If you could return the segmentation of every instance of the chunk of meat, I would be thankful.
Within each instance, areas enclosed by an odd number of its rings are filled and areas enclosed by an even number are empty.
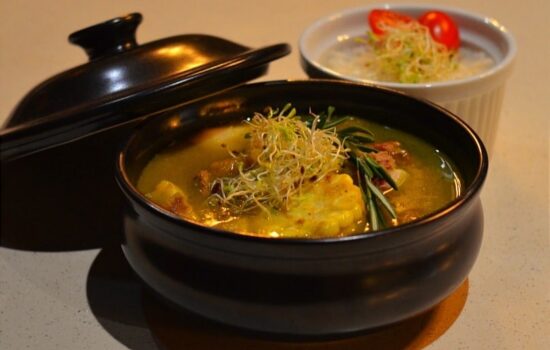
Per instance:
[[[218,177],[233,176],[238,174],[238,164],[244,162],[240,159],[236,158],[229,158],[222,160],[213,162],[208,169],[214,177]]]
[[[188,202],[187,198],[183,192],[178,186],[171,182],[166,180],[160,181],[152,192],[146,194],[144,195],[156,204],[169,211],[179,216],[189,219],[194,219],[195,215],[191,207]]]
[[[195,177],[195,183],[199,190],[203,195],[210,195],[211,191],[211,184],[213,180],[211,173],[207,170],[201,170]]]
[[[408,154],[406,150],[401,147],[401,143],[398,141],[384,141],[386,142],[372,143],[372,147],[380,152],[386,152],[394,158],[398,162],[404,161],[408,160]]]
[[[371,146],[379,152],[373,152],[369,154],[382,166],[387,170],[396,168],[396,163],[401,160],[405,159],[407,157],[407,153],[401,146],[400,142],[396,141],[384,141],[386,142],[373,143]]]
[[[396,162],[394,158],[389,152],[385,151],[378,151],[380,152],[375,152],[369,153],[369,157],[370,156],[380,165],[385,169],[388,170],[394,169],[396,166]]]
[[[208,168],[200,171],[195,177],[195,182],[201,193],[205,195],[210,195],[212,192],[211,186],[213,181],[218,178],[236,176],[239,172],[239,165],[247,166],[247,159],[240,157],[238,158],[229,158],[212,162]]]
[[[394,154],[402,152],[401,146],[400,142],[396,141],[384,141],[386,142],[373,143],[372,146],[375,149],[379,151],[383,151],[387,152],[391,154]]]
[[[402,169],[398,168],[398,161],[401,161],[407,158],[407,154],[405,150],[401,148],[401,144],[397,141],[385,141],[387,142],[375,143],[371,146],[379,152],[368,153],[378,164],[384,168],[394,181],[398,187],[403,184],[408,176],[408,173]],[[372,182],[384,192],[390,191],[392,188],[384,179],[375,178]]]

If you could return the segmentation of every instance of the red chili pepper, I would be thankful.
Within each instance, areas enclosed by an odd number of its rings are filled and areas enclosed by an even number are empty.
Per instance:
[[[457,25],[451,17],[440,11],[430,11],[423,14],[418,20],[419,23],[429,28],[432,38],[436,41],[444,45],[451,50],[455,50],[459,48],[460,44],[459,30]],[[409,23],[416,20],[412,17],[389,10],[381,9],[373,9],[368,16],[368,21],[373,33],[379,35],[384,34],[383,27],[394,26],[399,23]]]
[[[375,34],[379,35],[384,33],[382,27],[387,26],[392,26],[398,23],[408,23],[415,20],[412,17],[405,15],[390,10],[376,9],[370,12],[368,16],[368,21],[370,26],[372,30]]]
[[[448,49],[455,50],[459,48],[460,44],[459,32],[458,27],[452,18],[443,12],[437,11],[429,11],[421,16],[419,19],[419,23],[428,27],[434,40],[446,46]]]

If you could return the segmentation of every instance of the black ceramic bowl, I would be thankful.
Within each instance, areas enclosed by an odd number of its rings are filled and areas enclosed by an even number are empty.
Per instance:
[[[312,336],[343,334],[379,327],[403,320],[427,310],[449,295],[465,280],[477,256],[482,237],[483,217],[479,194],[487,173],[488,163],[486,151],[477,135],[458,118],[435,105],[386,89],[346,82],[312,81],[280,81],[251,84],[151,118],[137,129],[119,155],[116,177],[128,203],[124,221],[125,239],[123,250],[131,266],[146,283],[164,297],[188,310],[218,321],[239,327],[273,333]],[[409,224],[368,234],[332,239],[281,239],[250,237],[203,227],[184,221],[153,204],[137,191],[136,182],[143,168],[153,155],[175,140],[183,140],[206,125],[216,125],[247,116],[267,106],[281,106],[291,101],[299,110],[322,110],[331,104],[340,113],[347,113],[377,121],[412,133],[428,141],[451,158],[461,173],[466,187],[461,196],[437,212]]]

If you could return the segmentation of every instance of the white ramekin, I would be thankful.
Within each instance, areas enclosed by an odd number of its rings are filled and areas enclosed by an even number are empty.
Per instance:
[[[501,107],[503,99],[506,81],[510,74],[516,53],[516,46],[514,38],[498,21],[490,17],[475,14],[454,8],[431,5],[395,5],[383,4],[345,10],[320,19],[315,22],[304,31],[299,41],[299,47],[302,66],[309,76],[319,78],[333,78],[374,84],[398,90],[416,97],[424,98],[436,103],[456,114],[469,124],[481,137],[490,155],[496,137]],[[367,13],[376,8],[390,9],[416,17],[429,10],[438,10],[449,14],[459,25],[461,41],[482,48],[494,59],[495,65],[490,69],[472,77],[444,82],[412,84],[371,81],[338,73],[322,65],[319,61],[321,55],[339,40],[365,34],[368,29]]]

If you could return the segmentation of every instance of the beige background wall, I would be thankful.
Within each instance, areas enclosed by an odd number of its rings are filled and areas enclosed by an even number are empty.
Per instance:
[[[550,311],[549,186],[548,139],[550,111],[549,64],[550,53],[549,0],[506,1],[496,0],[442,0],[437,3],[460,7],[497,18],[516,36],[519,49],[515,70],[509,82],[490,171],[482,197],[486,217],[485,236],[481,254],[470,276],[470,291],[465,308],[453,326],[432,345],[432,349],[550,349]],[[270,72],[264,79],[305,78],[298,61],[297,42],[302,30],[315,19],[341,9],[371,3],[366,1],[317,1],[295,0],[261,1],[172,0],[168,1],[80,1],[58,0],[53,1],[1,0],[0,5],[0,123],[5,120],[16,103],[36,84],[55,73],[85,62],[84,51],[67,43],[68,34],[83,27],[130,12],[140,11],[145,17],[138,31],[138,41],[142,43],[167,36],[185,33],[205,33],[221,36],[254,47],[281,42],[290,42],[294,50],[293,54],[272,64]],[[101,327],[89,310],[85,293],[87,272],[98,250],[69,253],[31,253],[0,248],[0,349],[32,348],[37,349],[115,349],[124,347]]]

